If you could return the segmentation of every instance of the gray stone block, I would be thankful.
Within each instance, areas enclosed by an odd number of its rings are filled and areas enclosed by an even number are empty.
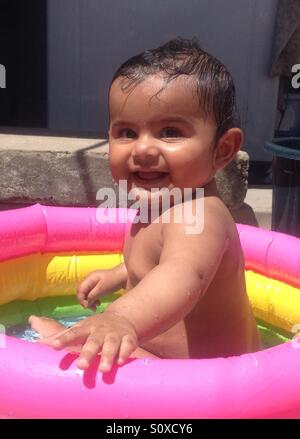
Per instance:
[[[39,202],[43,204],[54,205],[96,205],[96,193],[98,189],[104,186],[113,188],[113,184],[109,174],[107,158],[101,155],[71,153],[65,152],[53,152],[15,151],[0,151],[0,192],[1,202],[12,203],[25,203],[29,202],[34,203]]]
[[[232,210],[239,209],[242,205],[246,196],[248,184],[249,155],[244,151],[239,151],[236,155],[234,160],[222,170],[216,174],[216,183],[220,194],[224,202],[228,208]]]

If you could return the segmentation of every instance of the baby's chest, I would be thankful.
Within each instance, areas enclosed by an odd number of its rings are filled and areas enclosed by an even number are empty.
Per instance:
[[[162,247],[161,243],[159,230],[156,228],[134,228],[131,234],[127,237],[124,248],[124,258],[128,273],[129,280],[131,285],[135,285],[150,271],[159,263],[160,256]]]

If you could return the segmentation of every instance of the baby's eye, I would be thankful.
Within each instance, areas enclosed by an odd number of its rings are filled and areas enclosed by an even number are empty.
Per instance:
[[[123,128],[125,129],[121,129],[118,134],[120,138],[129,138],[133,139],[137,137],[136,133],[131,129],[127,128]]]
[[[170,127],[165,127],[161,132],[161,137],[170,138],[175,138],[182,137],[182,133],[181,132],[178,128]]]

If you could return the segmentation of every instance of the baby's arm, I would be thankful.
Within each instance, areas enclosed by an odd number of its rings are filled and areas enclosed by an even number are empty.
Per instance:
[[[112,269],[100,270],[95,271],[89,274],[81,283],[78,287],[77,292],[77,298],[79,302],[82,306],[86,308],[90,308],[95,310],[96,306],[100,304],[98,299],[103,296],[110,294],[116,291],[121,288],[125,288],[127,280],[127,270],[125,264],[126,263],[122,263]]]
[[[144,277],[138,285],[107,307],[106,311],[101,315],[92,316],[74,326],[68,331],[56,338],[50,345],[58,349],[71,345],[78,340],[85,341],[77,365],[82,369],[86,369],[95,355],[101,351],[100,371],[108,372],[117,357],[118,364],[123,364],[140,343],[144,342],[164,332],[186,316],[193,308],[199,299],[206,291],[216,272],[228,245],[228,239],[226,231],[220,220],[213,215],[206,223],[203,233],[196,235],[186,235],[187,224],[169,224],[164,227],[163,238],[163,249],[159,264]]]
[[[159,264],[154,268],[127,294],[108,306],[107,311],[123,317],[130,321],[136,331],[139,343],[144,343],[166,331],[188,315],[205,292],[213,279],[225,252],[228,246],[228,235],[224,226],[219,218],[213,217],[206,221],[205,229],[201,234],[193,235],[186,234],[187,224],[169,224],[165,226],[163,234],[163,248],[160,259]]]

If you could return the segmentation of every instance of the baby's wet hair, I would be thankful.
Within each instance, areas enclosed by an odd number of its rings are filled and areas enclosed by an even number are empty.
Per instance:
[[[176,38],[155,49],[147,50],[129,59],[120,66],[113,77],[112,82],[120,77],[125,79],[122,85],[122,91],[130,91],[148,76],[158,73],[162,73],[165,79],[165,86],[173,80],[183,75],[187,75],[193,79],[195,84],[195,89],[199,98],[200,107],[202,112],[208,117],[212,116],[217,126],[216,141],[230,128],[240,125],[236,105],[236,99],[235,88],[232,76],[225,66],[219,60],[203,50],[199,45],[196,39],[190,39]]]

